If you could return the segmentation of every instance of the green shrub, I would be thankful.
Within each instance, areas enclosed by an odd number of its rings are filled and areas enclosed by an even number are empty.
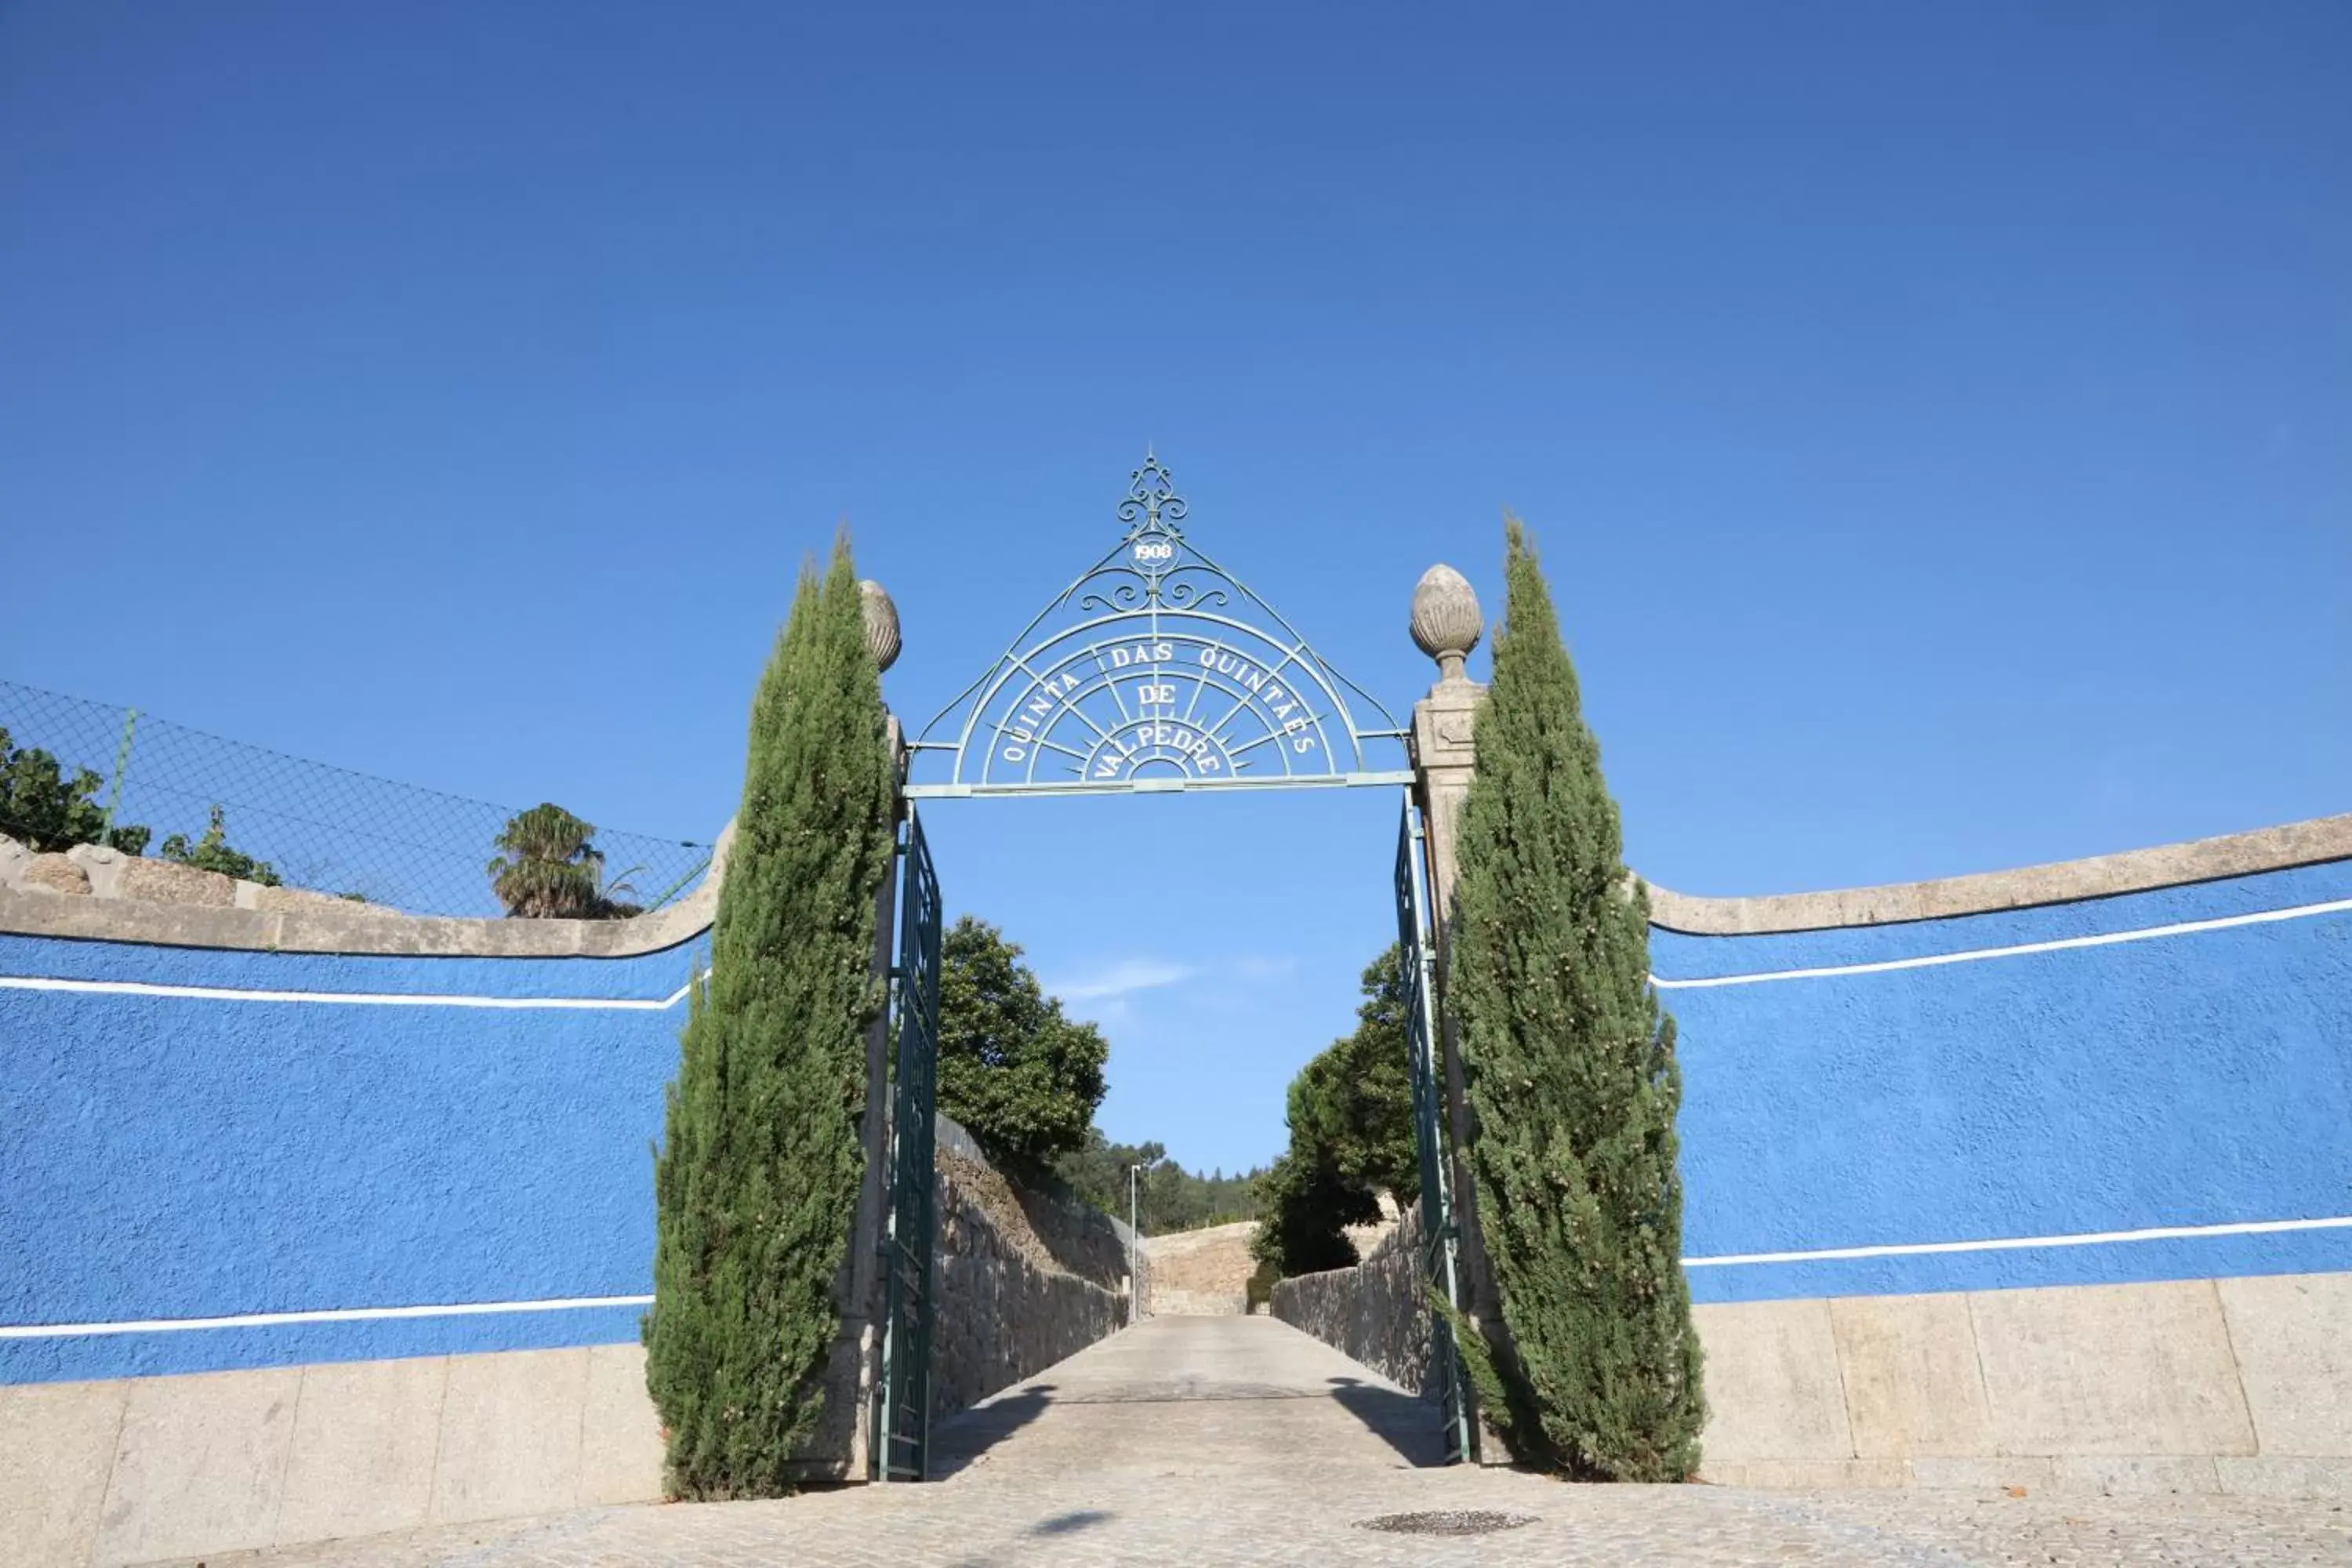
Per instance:
[[[743,795],[711,933],[711,973],[693,992],[656,1164],[656,1300],[645,1324],[648,1387],[667,1434],[667,1475],[674,1494],[700,1499],[779,1495],[793,1485],[793,1461],[822,1413],[825,1363],[839,1324],[834,1292],[844,1264],[864,1163],[857,1128],[866,1108],[864,1035],[883,1000],[871,976],[877,893],[891,865],[893,788],[877,669],[864,641],[859,594],[845,538],[822,584],[808,568],[754,699]]]
[[[142,855],[152,835],[146,826],[119,824],[108,834],[105,829],[105,810],[95,799],[105,780],[93,771],[79,768],[68,780],[52,752],[37,748],[16,748],[8,731],[0,727],[0,832],[37,852],[58,852],[79,844],[105,842],[131,856]]]
[[[1477,1130],[1470,1150],[1482,1236],[1509,1342],[1486,1348],[1509,1403],[1495,1411],[1517,1455],[1580,1479],[1623,1481],[1679,1480],[1695,1469],[1705,1414],[1697,1342],[1680,1261],[1681,1205],[1674,1121],[1680,1096],[1672,1020],[1661,1014],[1648,981],[1646,892],[1627,887],[1619,823],[1545,584],[1519,523],[1507,527],[1507,614],[1496,645],[1493,685],[1476,721],[1476,769],[1463,815],[1447,990]]]
[[[281,879],[270,864],[256,859],[226,844],[224,807],[216,803],[210,807],[207,830],[193,846],[184,835],[175,834],[165,837],[159,853],[165,860],[204,870],[217,872],[239,879],[274,887],[282,885]]]
[[[1076,1197],[1107,1213],[1125,1218],[1129,1213],[1129,1169],[1141,1167],[1134,1191],[1141,1230],[1148,1236],[1257,1219],[1262,1208],[1258,1187],[1265,1173],[1260,1169],[1226,1175],[1221,1168],[1206,1173],[1191,1171],[1168,1157],[1165,1146],[1154,1141],[1138,1144],[1112,1143],[1097,1129],[1090,1131],[1086,1147],[1058,1159],[1055,1173]]]

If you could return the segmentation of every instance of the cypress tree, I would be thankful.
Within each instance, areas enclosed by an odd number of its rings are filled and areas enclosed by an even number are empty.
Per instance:
[[[1447,988],[1476,1125],[1471,1155],[1481,1232],[1508,1343],[1492,1347],[1486,1386],[1499,1381],[1507,1404],[1493,1411],[1517,1455],[1585,1480],[1681,1480],[1695,1469],[1705,1416],[1700,1355],[1680,1262],[1681,1202],[1674,1122],[1680,1094],[1672,1018],[1662,1014],[1649,983],[1646,890],[1627,879],[1619,822],[1545,583],[1521,524],[1507,522],[1507,617],[1495,645],[1493,685],[1476,720],[1476,770],[1463,814]]]
[[[823,1400],[822,1378],[839,1322],[835,1298],[863,1169],[864,1034],[881,1001],[870,976],[877,891],[892,861],[892,785],[877,668],[864,643],[859,594],[845,537],[823,582],[805,565],[793,607],[754,697],[743,795],[712,928],[710,973],[693,992],[656,1165],[656,1300],[645,1324],[648,1386],[667,1434],[667,1476],[674,1495],[701,1499],[777,1495],[792,1486],[792,1461],[814,1427]]]

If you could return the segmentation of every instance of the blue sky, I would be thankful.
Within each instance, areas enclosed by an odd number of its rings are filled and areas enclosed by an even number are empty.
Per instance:
[[[1496,605],[1502,508],[1525,515],[1542,546],[1640,870],[1689,892],[1774,891],[1968,872],[2352,809],[2352,14],[2338,5],[937,6],[13,4],[0,8],[0,676],[142,708],[285,751],[499,802],[557,798],[606,826],[700,837],[732,807],[747,697],[798,563],[845,516],[908,628],[889,699],[919,722],[1119,531],[1113,510],[1148,440],[1172,467],[1200,540],[1401,712],[1432,676],[1402,631],[1412,582],[1444,558]],[[1392,800],[1319,795],[941,805],[931,817],[950,906],[998,919],[1114,1044],[1108,1130],[1228,1167],[1275,1152],[1286,1078],[1350,1018],[1355,972],[1386,940]]]

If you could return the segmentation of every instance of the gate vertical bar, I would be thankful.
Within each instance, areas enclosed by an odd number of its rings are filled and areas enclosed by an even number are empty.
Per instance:
[[[1395,872],[1401,980],[1405,988],[1417,1162],[1420,1177],[1423,1279],[1449,1310],[1459,1311],[1455,1230],[1451,1211],[1434,1050],[1436,1037],[1434,957],[1425,840],[1419,814],[1408,791],[1403,801]],[[1433,1311],[1429,1384],[1440,1395],[1444,1423],[1444,1443],[1447,1461],[1456,1464],[1471,1458],[1471,1417],[1452,1323],[1444,1311]]]
[[[878,1481],[927,1479],[932,1316],[932,1264],[935,1226],[935,1075],[940,1000],[940,907],[938,883],[918,815],[910,803],[900,850],[903,865],[898,963],[893,972],[895,1059],[888,1221],[884,1241],[886,1285],[882,1388],[874,1474]]]

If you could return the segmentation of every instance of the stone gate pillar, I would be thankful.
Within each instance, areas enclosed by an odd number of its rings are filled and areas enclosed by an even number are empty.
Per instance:
[[[1483,616],[1471,585],[1456,570],[1441,563],[1423,574],[1412,596],[1411,630],[1417,646],[1439,665],[1439,679],[1413,709],[1408,748],[1415,779],[1415,798],[1423,815],[1431,881],[1439,979],[1438,1004],[1446,1121],[1452,1152],[1449,1184],[1458,1240],[1456,1262],[1465,1310],[1491,1346],[1505,1343],[1505,1331],[1485,1253],[1467,1151],[1474,1132],[1454,1022],[1444,991],[1451,952],[1461,819],[1475,772],[1474,722],[1487,689],[1467,678],[1465,662],[1483,633]],[[1483,1418],[1479,1424],[1479,1458],[1483,1463],[1507,1463],[1505,1448]]]
[[[848,1435],[845,1479],[863,1481],[870,1475],[881,1371],[881,1321],[885,1312],[881,1268],[887,1214],[893,1098],[890,1086],[889,1021],[887,1005],[869,1026],[866,1039],[866,1110],[860,1131],[865,1164],[850,1242],[847,1287],[841,1333],[855,1358],[854,1428]],[[859,584],[867,646],[879,669],[887,671],[901,649],[901,633],[895,605],[880,584],[866,580]],[[895,953],[898,865],[893,859],[876,893],[876,939],[869,972],[886,996]],[[898,791],[905,782],[908,753],[900,721],[885,707],[886,740],[891,761],[893,832],[905,816],[906,802]]]
[[[1423,574],[1412,597],[1411,629],[1416,644],[1439,665],[1440,679],[1414,707],[1409,749],[1416,777],[1415,794],[1424,817],[1434,903],[1433,917],[1442,951],[1446,942],[1456,873],[1459,820],[1475,767],[1474,720],[1486,688],[1466,678],[1465,660],[1483,633],[1483,616],[1470,584],[1453,567],[1438,563]]]

